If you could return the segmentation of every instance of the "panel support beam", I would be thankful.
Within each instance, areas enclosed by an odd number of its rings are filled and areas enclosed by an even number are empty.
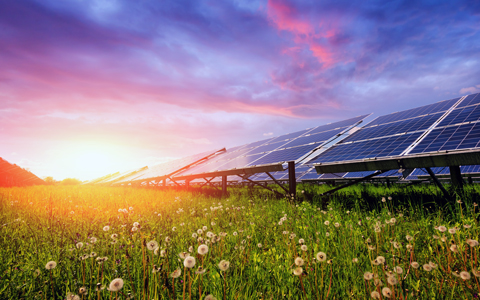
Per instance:
[[[460,167],[458,166],[451,166],[449,167],[451,180],[452,185],[455,190],[462,190],[463,188],[463,184],[464,182],[461,173]]]
[[[226,196],[227,194],[227,175],[223,175],[222,178],[222,196]]]
[[[289,191],[278,181],[268,172],[265,172],[273,181],[285,191],[285,193],[289,193]]]
[[[432,170],[428,167],[425,168],[433,180],[435,184],[439,187],[446,197],[448,199],[450,199],[450,195],[449,194],[438,179]]]
[[[289,161],[288,163],[288,167],[289,185],[289,196],[294,197],[296,197],[296,181],[295,166],[295,162],[293,161]]]
[[[354,180],[348,183],[333,189],[321,194],[320,196],[330,195],[331,194],[339,190],[355,184],[365,180],[367,180],[373,177],[381,174],[388,171],[389,170],[383,170],[381,171],[376,171],[376,172],[365,177]]]
[[[243,179],[248,181],[254,185],[257,185],[270,191],[273,192],[279,196],[283,197],[285,195],[283,195],[277,191],[276,191],[261,184],[250,179],[245,175],[242,175],[238,174],[239,177],[243,178]]]

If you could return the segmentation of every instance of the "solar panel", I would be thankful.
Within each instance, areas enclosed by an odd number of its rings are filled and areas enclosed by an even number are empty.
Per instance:
[[[319,178],[320,180],[331,179],[343,179],[343,176],[347,173],[324,173],[326,174],[322,174]]]
[[[475,148],[480,147],[480,123],[475,123],[471,124],[467,124],[433,129],[409,154],[414,154],[432,152],[451,150],[457,150]]]
[[[417,132],[415,133],[401,134],[388,137],[349,143],[343,143],[335,145],[309,162],[307,163],[317,163],[332,162],[352,160],[369,158],[399,155],[419,137],[423,132]]]
[[[479,104],[480,102],[480,93],[476,93],[478,94],[472,94],[467,96],[457,107],[457,108],[461,108],[466,106]]]
[[[379,117],[368,124],[370,126],[388,123],[406,119],[413,118],[424,115],[437,113],[440,112],[444,112],[451,108],[460,98],[456,98],[454,99],[446,100],[435,103],[428,105],[403,111],[397,112]]]
[[[227,150],[227,152],[208,162],[199,166],[177,174],[176,176],[181,176],[206,173],[263,165],[274,163],[280,163],[288,161],[294,161],[302,157],[311,151],[350,127],[356,124],[369,115],[363,115],[354,118],[324,125],[283,135],[237,147],[235,151]]]

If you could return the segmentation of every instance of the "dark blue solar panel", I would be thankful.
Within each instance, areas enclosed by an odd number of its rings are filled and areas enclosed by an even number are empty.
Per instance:
[[[264,155],[265,154],[259,153],[261,154],[257,154],[246,156],[238,157],[234,159],[228,161],[221,165],[216,167],[216,169],[211,169],[209,172],[221,170],[227,170],[239,168],[243,168],[260,157]]]
[[[461,166],[461,173],[471,174],[472,173],[480,173],[480,165],[470,165],[468,166]]]
[[[324,173],[326,174],[322,174],[319,178],[320,179],[342,179],[343,177],[346,173]]]
[[[472,94],[467,96],[457,107],[457,108],[466,107],[464,106],[479,104],[480,102],[480,93],[476,93],[478,94]]]
[[[403,111],[397,112],[387,115],[381,116],[369,123],[368,126],[383,124],[400,120],[403,120],[420,116],[430,114],[436,113],[448,110],[451,106],[457,102],[461,98],[454,98],[456,99],[446,100],[442,101],[428,105],[416,108]]]
[[[356,172],[349,172],[343,177],[346,178],[361,178],[365,177],[374,173],[376,171],[360,171]]]
[[[411,154],[431,152],[453,150],[476,148],[480,146],[480,123],[475,123],[473,124],[468,124],[441,128],[432,130],[410,153]]]
[[[346,144],[338,144],[321,154],[308,163],[334,162],[377,157],[394,156],[399,155],[422,134],[420,133],[410,133],[412,134],[407,134],[365,141]]]
[[[298,179],[302,180],[317,179],[324,174],[317,174],[317,173],[314,167],[313,169],[305,173],[300,177]]]
[[[286,149],[282,150],[274,151],[255,161],[248,166],[268,164],[273,163],[289,161],[293,161],[301,157],[311,150],[318,146],[314,144],[312,145],[307,145]]]
[[[437,127],[452,125],[461,123],[472,122],[480,120],[480,106],[478,105],[474,105],[476,106],[471,106],[467,107],[459,108],[452,110],[448,116],[437,125]]]
[[[434,114],[411,119],[399,121],[382,125],[371,127],[363,128],[359,130],[350,136],[346,138],[343,142],[357,141],[362,140],[391,135],[428,129],[430,126],[442,116],[442,113]]]
[[[346,128],[338,128],[340,129],[336,129],[325,132],[315,134],[307,135],[309,136],[300,137],[289,142],[283,146],[281,147],[293,147],[307,144],[312,143],[322,143],[333,137],[344,130]]]
[[[313,134],[327,131],[335,129],[342,128],[344,129],[349,126],[353,125],[363,119],[367,117],[369,115],[364,115],[360,116],[345,120],[328,124],[316,127],[311,131],[307,133],[312,134]]]

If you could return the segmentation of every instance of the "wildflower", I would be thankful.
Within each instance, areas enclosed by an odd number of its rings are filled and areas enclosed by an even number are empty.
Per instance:
[[[383,202],[387,202],[386,201],[385,197],[382,197],[381,201]]]
[[[325,221],[324,224],[328,226],[329,225],[329,221]]]
[[[374,264],[378,265],[381,264],[385,263],[385,258],[383,256],[379,256],[374,260]]]
[[[478,270],[474,268],[472,271],[472,273],[473,273],[475,277],[480,277],[480,271],[478,271]]]
[[[206,268],[205,270],[204,268],[200,266],[200,268],[199,266],[196,272],[195,270],[195,274],[204,274],[206,272]]]
[[[133,227],[139,227],[140,224],[138,222],[134,222],[133,225]]]
[[[464,280],[469,280],[471,277],[470,273],[466,271],[462,271],[461,273],[460,271],[460,278]]]
[[[429,260],[429,265],[433,268],[437,268],[437,265],[434,263],[430,261]]]
[[[411,251],[413,248],[414,247],[410,244],[407,244],[406,248],[408,248],[406,249]]]
[[[203,234],[203,230],[202,229],[198,229],[197,231],[198,235],[199,235]]]
[[[371,293],[371,297],[374,299],[381,299],[380,294],[376,291],[372,291]]]
[[[134,232],[138,230],[138,227],[134,227],[136,226],[132,227],[131,231]]]
[[[368,249],[371,250],[375,250],[376,249],[375,246],[371,245],[368,245]]]
[[[167,236],[165,239],[165,242],[168,243],[172,240]]]
[[[158,266],[154,265],[152,271],[152,273],[158,273],[161,269],[161,267],[156,267]]]
[[[337,222],[333,224],[335,225],[334,226],[337,228],[341,225]]]
[[[302,251],[307,251],[308,247],[306,245],[302,245],[301,248]]]
[[[163,257],[165,257],[166,254],[166,250],[161,250],[160,252],[160,256]]]
[[[179,269],[177,269],[171,273],[170,276],[170,277],[174,278],[178,278],[181,274],[181,270]]]
[[[400,243],[396,242],[394,242],[393,245],[396,249],[402,248],[402,245]]]
[[[438,229],[440,232],[444,232],[448,230],[447,229],[445,226],[439,226]]]
[[[299,266],[303,266],[304,264],[304,260],[302,258],[298,257],[295,259],[295,265]]]
[[[82,295],[86,295],[87,294],[87,290],[86,287],[83,287],[79,288],[79,294]]]
[[[78,249],[81,249],[84,245],[82,242],[78,242],[76,245],[77,250]]]
[[[203,255],[207,254],[209,250],[208,246],[204,244],[203,244],[199,246],[197,250],[198,254]]]
[[[303,269],[300,267],[296,267],[293,271],[294,275],[299,276],[303,273]]]
[[[432,268],[429,264],[424,264],[423,267],[424,270],[428,272],[429,272],[433,269]]]
[[[193,233],[192,236],[192,238],[196,238],[195,239],[198,237],[197,233]]]
[[[395,266],[397,267],[394,267],[394,271],[398,274],[402,274],[403,273],[403,269],[399,266]]]
[[[230,262],[225,260],[224,260],[220,261],[220,262],[218,266],[219,267],[221,271],[225,271],[229,268],[230,264]]]
[[[450,246],[450,250],[453,252],[458,253],[458,249],[457,245],[453,244]]]
[[[326,232],[326,237],[329,237],[330,236],[329,232]]]
[[[407,242],[408,241],[414,240],[413,239],[413,237],[409,235],[406,235]]]
[[[204,231],[208,230],[207,229],[207,226],[203,226],[202,229]]]
[[[55,261],[51,261],[47,262],[47,263],[45,267],[48,270],[50,270],[55,268],[57,264]]]
[[[233,232],[233,236],[237,236],[239,234],[237,232]]]
[[[358,258],[353,258],[352,261],[354,263],[358,263]]]
[[[455,234],[456,232],[456,228],[451,228],[447,230],[449,231],[448,232],[451,234]]]
[[[185,258],[184,262],[184,266],[188,268],[193,268],[196,262],[194,257],[193,256],[189,256]]]
[[[112,240],[113,239],[117,239],[118,235],[119,234],[115,234],[115,233],[111,235]]]
[[[465,224],[462,226],[467,229],[471,228],[472,226],[473,225]]]
[[[173,226],[172,231],[176,231],[176,229],[178,228],[174,227]]]
[[[72,293],[68,293],[66,296],[66,299],[69,300],[80,300],[80,297],[77,295]]]
[[[190,254],[187,252],[181,252],[180,254],[179,252],[179,256],[182,260],[183,259],[187,258]]]
[[[158,242],[157,242],[153,240],[151,242],[150,240],[147,244],[147,249],[151,251],[152,251],[158,248],[159,246]]]
[[[97,242],[97,238],[95,237],[91,237],[90,240],[91,243],[94,244]]]
[[[331,259],[327,261],[327,264],[332,264],[333,263],[333,259]]]
[[[112,280],[109,286],[108,290],[112,292],[117,292],[121,289],[122,289],[124,283],[122,279],[121,278],[117,278],[113,280]]]
[[[299,239],[298,243],[300,244],[304,244],[305,242],[306,241],[302,238],[300,239]]]
[[[98,293],[100,291],[106,288],[105,287],[105,286],[100,283],[97,283],[95,289]]]
[[[257,246],[258,248],[262,248],[262,244],[260,243],[258,243]]]
[[[390,224],[393,225],[396,223],[396,219],[395,218],[391,218],[390,220]]]
[[[365,272],[363,278],[364,276],[364,279],[369,281],[370,280],[374,278],[374,274],[370,272]]]
[[[467,241],[466,241],[469,246],[471,247],[475,247],[479,245],[479,242],[477,240],[467,239]]]
[[[211,294],[207,295],[204,299],[205,300],[216,300],[218,299]]]
[[[392,296],[392,292],[390,288],[386,287],[385,286],[382,290],[382,293],[385,297],[390,298]]]
[[[104,226],[103,229],[105,231],[109,231],[110,230],[110,226]]]
[[[316,258],[317,260],[322,262],[326,260],[326,258],[327,258],[325,253],[323,252],[319,252],[316,254]]]
[[[394,276],[388,276],[387,279],[388,284],[393,285],[398,284],[398,281],[396,277]]]
[[[381,228],[379,226],[375,226],[374,230],[376,233],[380,233],[381,232]]]

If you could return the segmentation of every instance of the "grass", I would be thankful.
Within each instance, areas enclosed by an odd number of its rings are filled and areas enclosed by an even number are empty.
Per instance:
[[[250,188],[234,188],[227,198],[212,197],[205,194],[184,191],[82,186],[44,186],[0,189],[0,295],[6,299],[210,299],[333,299],[470,299],[480,296],[479,282],[478,209],[479,186],[465,186],[465,193],[457,196],[457,202],[445,201],[436,186],[390,186],[357,185],[338,192],[327,199],[318,197],[328,186],[300,185],[299,199],[275,199],[269,192]],[[208,252],[202,256],[198,252],[199,245],[208,245]]]

